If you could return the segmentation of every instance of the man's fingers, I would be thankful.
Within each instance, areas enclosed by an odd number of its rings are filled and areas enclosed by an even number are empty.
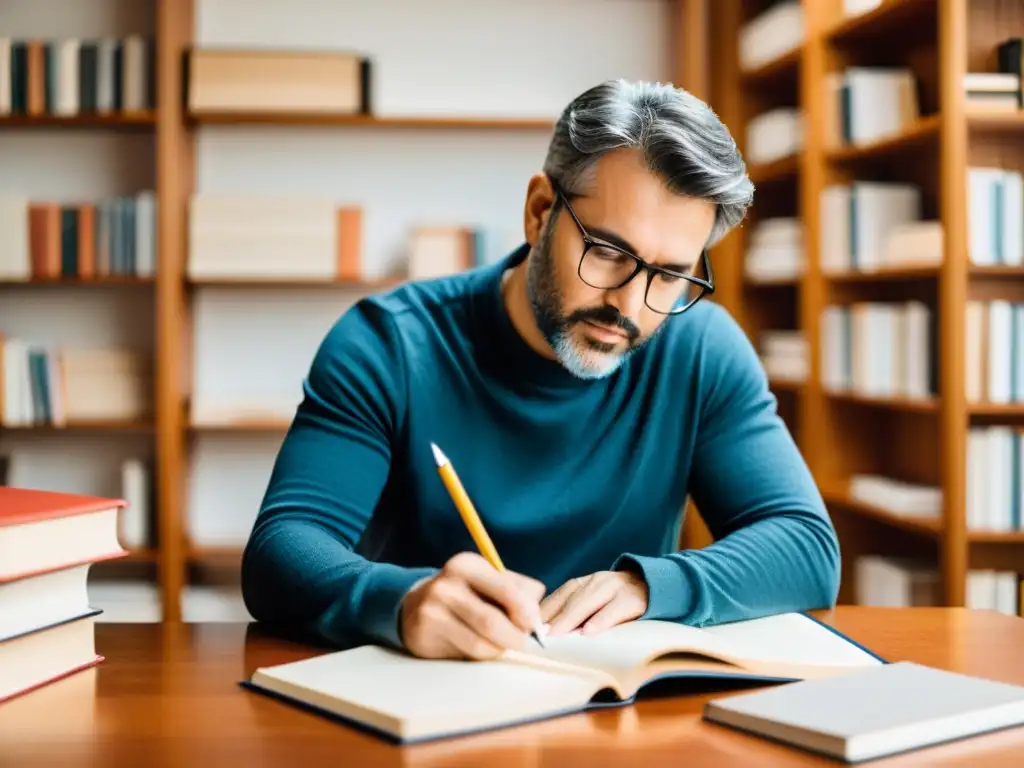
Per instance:
[[[521,573],[509,571],[507,575],[515,581],[528,599],[539,604],[546,592],[546,587],[544,583],[538,580]]]
[[[522,649],[525,642],[525,632],[514,625],[507,615],[498,607],[481,599],[465,582],[453,582],[451,587],[444,596],[447,605],[456,618],[491,645],[504,649]]]
[[[489,660],[497,657],[502,653],[503,649],[493,644],[476,632],[453,613],[450,613],[450,619],[444,631],[446,639],[455,651],[453,655],[472,660]]]
[[[620,593],[585,621],[581,629],[584,634],[594,634],[617,625],[636,618],[640,614],[635,603],[626,596]]]
[[[450,559],[444,568],[452,575],[466,582],[477,592],[502,607],[514,624],[525,630],[530,630],[539,618],[539,610],[538,601],[527,596],[521,588],[521,582],[508,572],[499,572],[482,557],[474,553],[466,553]]]
[[[565,583],[545,598],[544,598],[540,605],[541,615],[542,622],[549,623],[555,615],[556,616],[575,591],[579,588],[580,582],[574,579]]]
[[[573,631],[613,599],[616,593],[616,584],[613,580],[602,578],[592,578],[587,583],[574,593],[557,614],[550,620],[550,631],[552,635]]]

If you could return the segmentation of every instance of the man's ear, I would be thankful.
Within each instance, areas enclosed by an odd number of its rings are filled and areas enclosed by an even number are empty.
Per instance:
[[[554,190],[547,176],[541,172],[532,176],[529,180],[524,209],[524,239],[532,246],[536,245],[545,226],[554,201]]]

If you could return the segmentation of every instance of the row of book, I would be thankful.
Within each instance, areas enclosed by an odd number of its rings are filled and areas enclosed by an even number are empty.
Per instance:
[[[944,238],[942,222],[922,219],[922,189],[916,184],[900,182],[856,181],[851,183],[829,185],[822,192],[821,258],[823,271],[828,274],[855,271],[867,272],[902,267],[937,265],[943,261]],[[981,266],[1019,266],[1024,264],[1024,174],[1017,171],[991,167],[970,167],[966,181],[968,196],[968,258],[970,263]]]
[[[988,403],[999,404],[1024,403],[1024,303],[998,299],[989,301],[969,300],[966,307],[964,348],[965,392],[967,400],[972,403]]]
[[[862,555],[855,562],[854,591],[856,604],[877,607],[937,607],[945,605],[941,572],[935,563],[920,558],[871,555]],[[1024,616],[1024,591],[1021,587],[1021,578],[1016,572],[988,569],[971,569],[967,572],[965,588],[965,603],[968,608],[978,610],[992,610],[1011,615]]]
[[[154,39],[141,34],[122,37],[87,38],[67,37],[58,39],[0,37],[0,114],[72,116],[82,114],[105,114],[148,111],[156,107]]]
[[[751,226],[744,254],[744,276],[752,282],[766,282],[792,280],[798,279],[805,272],[806,258],[802,223],[798,217],[774,217],[757,221]]]
[[[806,33],[806,25],[803,3],[798,0],[783,0],[772,5],[752,18],[740,29],[738,37],[738,54],[741,68],[745,71],[753,70],[785,55],[796,49],[803,43]]]
[[[972,531],[1011,532],[1023,531],[1022,510],[1024,503],[1024,429],[1007,425],[971,426],[968,432],[966,452],[966,527]]]
[[[96,349],[52,348],[25,339],[6,337],[0,333],[0,425],[11,427],[46,425],[62,426],[85,422],[136,422],[152,416],[153,377],[151,357],[132,349]]]
[[[803,382],[807,379],[809,371],[809,362],[807,342],[804,334],[798,331],[770,330],[761,333],[758,346],[761,362],[770,381],[775,382],[798,383]]]
[[[203,193],[192,196],[189,208],[189,246],[187,274],[193,280],[336,280],[357,281],[364,278],[366,270],[363,253],[364,215],[361,207],[324,198],[212,194]],[[409,233],[407,261],[404,278],[423,279],[453,274],[481,263],[485,258],[482,229],[461,225],[413,226]]]
[[[821,376],[824,389],[836,393],[847,393],[870,397],[926,398],[937,394],[938,389],[936,312],[923,301],[910,300],[901,302],[857,302],[846,305],[830,305],[823,309],[821,331]]]
[[[154,191],[146,190],[131,196],[118,196],[96,200],[65,202],[38,200],[12,194],[0,195],[0,281],[56,280],[72,278],[85,280],[104,277],[154,277],[157,269],[157,203]]]

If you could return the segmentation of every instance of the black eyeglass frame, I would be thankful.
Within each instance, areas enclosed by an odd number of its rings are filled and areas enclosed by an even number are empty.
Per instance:
[[[628,284],[642,271],[646,270],[647,276],[644,298],[645,305],[656,313],[676,317],[691,308],[702,298],[715,292],[714,279],[706,247],[702,251],[700,257],[708,279],[706,280],[648,263],[636,254],[606,241],[596,239],[588,233],[569,202],[568,197],[557,183],[549,177],[556,196],[561,199],[580,232],[584,245],[577,269],[577,275],[585,284],[600,290],[619,290]],[[634,260],[636,266],[628,276],[614,286],[595,286],[582,277],[582,265],[590,249],[596,246],[610,249]],[[686,280],[698,286],[702,289],[698,296],[681,308],[666,312],[653,308],[648,301],[649,289],[656,273]]]

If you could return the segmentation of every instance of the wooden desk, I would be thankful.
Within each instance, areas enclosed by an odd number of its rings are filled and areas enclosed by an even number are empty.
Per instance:
[[[256,766],[306,763],[350,766],[472,766],[530,768],[575,764],[591,766],[716,765],[731,766],[836,765],[828,761],[700,721],[700,711],[708,696],[700,695],[646,701],[623,709],[578,715],[444,742],[398,747],[313,714],[238,688],[237,683],[258,666],[305,658],[314,650],[265,636],[254,624],[156,625],[98,625],[97,648],[108,659],[99,667],[0,706],[0,764],[14,766]],[[956,609],[882,609],[844,607],[817,615],[889,660],[909,660],[1024,685],[1024,620],[1000,614]],[[873,763],[877,765],[1024,765],[1024,727]]]

